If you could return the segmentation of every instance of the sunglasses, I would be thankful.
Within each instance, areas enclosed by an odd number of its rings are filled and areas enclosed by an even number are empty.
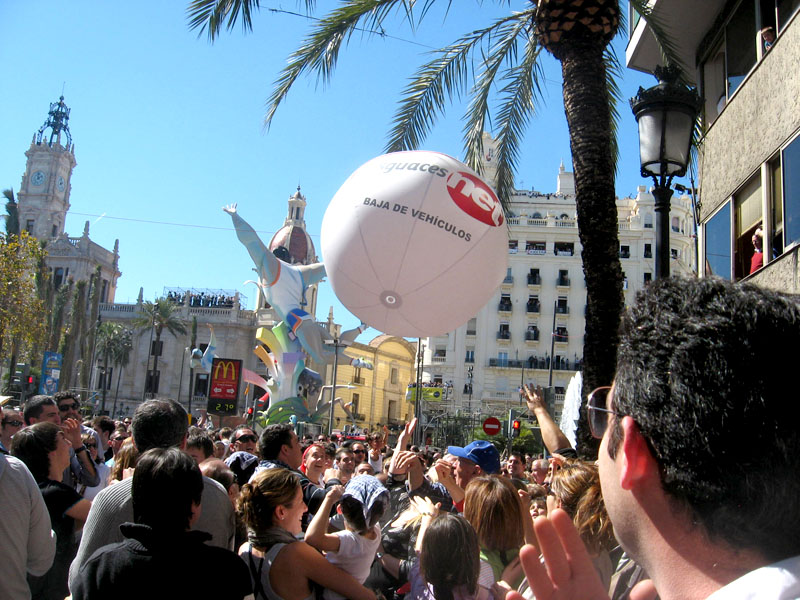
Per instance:
[[[97,444],[95,443],[87,443],[83,445],[87,446],[85,447],[88,448],[97,448]]]
[[[3,419],[2,421],[2,425],[9,425],[14,427],[18,427],[24,425],[23,421],[17,420]]]
[[[233,440],[233,443],[240,442],[255,442],[259,439],[254,435],[250,434],[246,434],[240,436]]]
[[[75,402],[76,403],[66,404],[60,404],[58,407],[60,411],[64,412],[71,409],[76,410],[78,410],[80,406],[79,403]]]
[[[127,436],[122,437],[122,436],[118,437],[114,437],[110,439],[110,441],[115,442],[121,442],[127,439]]]
[[[358,450],[353,450],[353,453],[356,454],[364,454],[365,452],[365,450],[361,449],[356,449]]]
[[[613,414],[619,416],[617,412],[606,408],[607,404],[607,398],[611,388],[610,386],[602,386],[594,390],[589,394],[587,402],[589,427],[592,434],[596,439],[602,439],[608,426],[608,414]]]

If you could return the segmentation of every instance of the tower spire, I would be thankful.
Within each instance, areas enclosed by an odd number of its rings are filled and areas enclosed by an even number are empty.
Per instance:
[[[48,117],[36,136],[36,144],[42,144],[47,128],[51,130],[49,141],[47,145],[52,146],[54,141],[60,142],[61,132],[65,134],[67,141],[67,147],[71,146],[72,140],[68,125],[69,116],[70,110],[64,102],[63,94],[56,103],[51,103]]]

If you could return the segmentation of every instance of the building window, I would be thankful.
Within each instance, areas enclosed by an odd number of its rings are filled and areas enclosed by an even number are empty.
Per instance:
[[[510,294],[501,294],[501,297],[498,309],[499,311],[508,312],[512,311],[512,305],[511,298]]]
[[[509,240],[508,245],[510,255],[511,254],[516,254],[518,251],[518,241],[516,240]]]
[[[734,247],[734,278],[737,280],[749,275],[752,258],[754,254],[754,245],[752,239],[755,232],[762,224],[762,192],[760,176],[760,171],[746,183],[734,196],[734,230],[735,234]]]
[[[477,322],[477,318],[471,318],[468,322],[466,330],[466,335],[472,335],[472,336],[476,335]]]
[[[471,347],[466,349],[465,358],[465,363],[474,363],[474,354],[475,352],[474,347]]]
[[[644,221],[644,228],[648,229],[652,229],[653,227],[653,217],[652,213],[647,213],[645,214]]]
[[[64,269],[60,267],[56,267],[54,271],[53,280],[54,289],[58,289],[63,282],[65,278]]]
[[[151,348],[150,353],[151,356],[158,356],[158,357],[162,356],[163,346],[164,341],[158,340],[153,340],[151,344]]]
[[[393,385],[398,383],[398,370],[395,366],[391,368],[390,377],[390,381]]]
[[[526,241],[526,254],[531,255],[542,255],[546,254],[546,243],[538,241]]]
[[[108,280],[103,279],[102,282],[101,293],[101,297],[100,299],[102,303],[107,303],[108,301]]]
[[[559,296],[557,300],[556,307],[556,314],[568,314],[569,310],[567,302],[567,296]]]
[[[531,268],[527,277],[527,281],[528,285],[541,285],[541,280],[540,273],[538,268]]]
[[[503,281],[502,283],[505,284],[513,284],[513,280],[512,271],[511,267],[508,267],[507,270],[506,276]]]
[[[646,258],[652,258],[652,244],[650,243],[645,243],[644,246],[644,252],[643,257]]]
[[[704,247],[705,261],[703,271],[705,275],[714,275],[731,280],[731,213],[730,202],[726,202],[707,222],[704,227],[705,233]]]
[[[539,332],[537,324],[529,324],[526,331],[525,336],[526,341],[539,341]]]
[[[26,225],[25,229],[29,234],[33,234],[34,224],[34,220],[30,219],[29,219],[27,220],[26,221]]]
[[[353,370],[353,383],[357,384],[361,384],[363,385],[365,381],[364,380],[363,375],[362,377],[361,367],[355,367]]]
[[[628,280],[627,276],[624,276],[623,281],[623,290],[627,290],[628,288]]]
[[[645,285],[652,281],[652,273],[649,272],[645,272],[643,278],[643,282]]]
[[[51,234],[51,238],[55,238],[57,235],[58,227],[55,223],[52,227]]]
[[[570,242],[556,242],[554,245],[554,254],[557,256],[574,256],[574,243]]]
[[[510,340],[510,328],[509,323],[501,323],[498,332],[497,339],[506,340]]]
[[[630,257],[630,246],[628,245],[620,245],[619,252],[619,257],[623,259],[629,259]]]
[[[568,270],[559,270],[557,281],[557,286],[565,287],[570,285],[570,280],[568,274]]]
[[[508,367],[508,352],[498,352],[498,356],[497,360],[498,366],[503,367]],[[497,378],[496,385],[499,389],[500,385],[499,380],[503,378]]]
[[[671,259],[678,260],[679,258],[679,250],[675,248],[670,248],[670,253]]]
[[[800,240],[800,137],[796,137],[782,152],[783,197],[785,226],[785,247]]]
[[[443,378],[441,374],[437,375],[434,375],[433,380],[433,384],[436,386],[441,386],[443,382]]]
[[[193,392],[194,397],[202,396],[203,397],[207,396],[208,384],[208,374],[200,373],[195,376],[195,382]]]
[[[540,303],[537,295],[530,295],[527,302],[526,307],[526,312],[531,313],[540,313]]]
[[[559,343],[564,343],[568,342],[568,332],[566,326],[557,326],[555,333],[555,342]]]

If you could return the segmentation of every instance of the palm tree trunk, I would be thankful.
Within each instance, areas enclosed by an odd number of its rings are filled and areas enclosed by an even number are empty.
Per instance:
[[[618,229],[615,196],[615,168],[612,156],[610,113],[602,46],[597,43],[564,48],[561,58],[564,102],[575,174],[577,215],[588,301],[585,326],[583,380],[584,397],[598,386],[611,384],[614,376],[619,322],[623,306],[622,285],[623,277],[619,259]],[[585,403],[582,403],[577,442],[585,456],[596,456],[598,443],[588,432]]]
[[[155,379],[158,368],[159,353],[155,352],[153,356],[153,363],[151,383],[151,393],[157,394],[157,390],[152,392],[153,383]],[[160,349],[160,341],[161,331],[157,330],[156,335],[154,348]],[[159,382],[160,386],[160,380]]]

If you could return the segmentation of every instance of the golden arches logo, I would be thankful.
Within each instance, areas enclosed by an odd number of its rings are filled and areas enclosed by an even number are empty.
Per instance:
[[[235,380],[237,376],[236,369],[236,363],[232,361],[219,361],[216,366],[214,372],[214,379],[219,379],[219,372],[222,368],[222,379],[227,380]],[[231,371],[231,378],[228,377],[228,369],[232,370]]]

